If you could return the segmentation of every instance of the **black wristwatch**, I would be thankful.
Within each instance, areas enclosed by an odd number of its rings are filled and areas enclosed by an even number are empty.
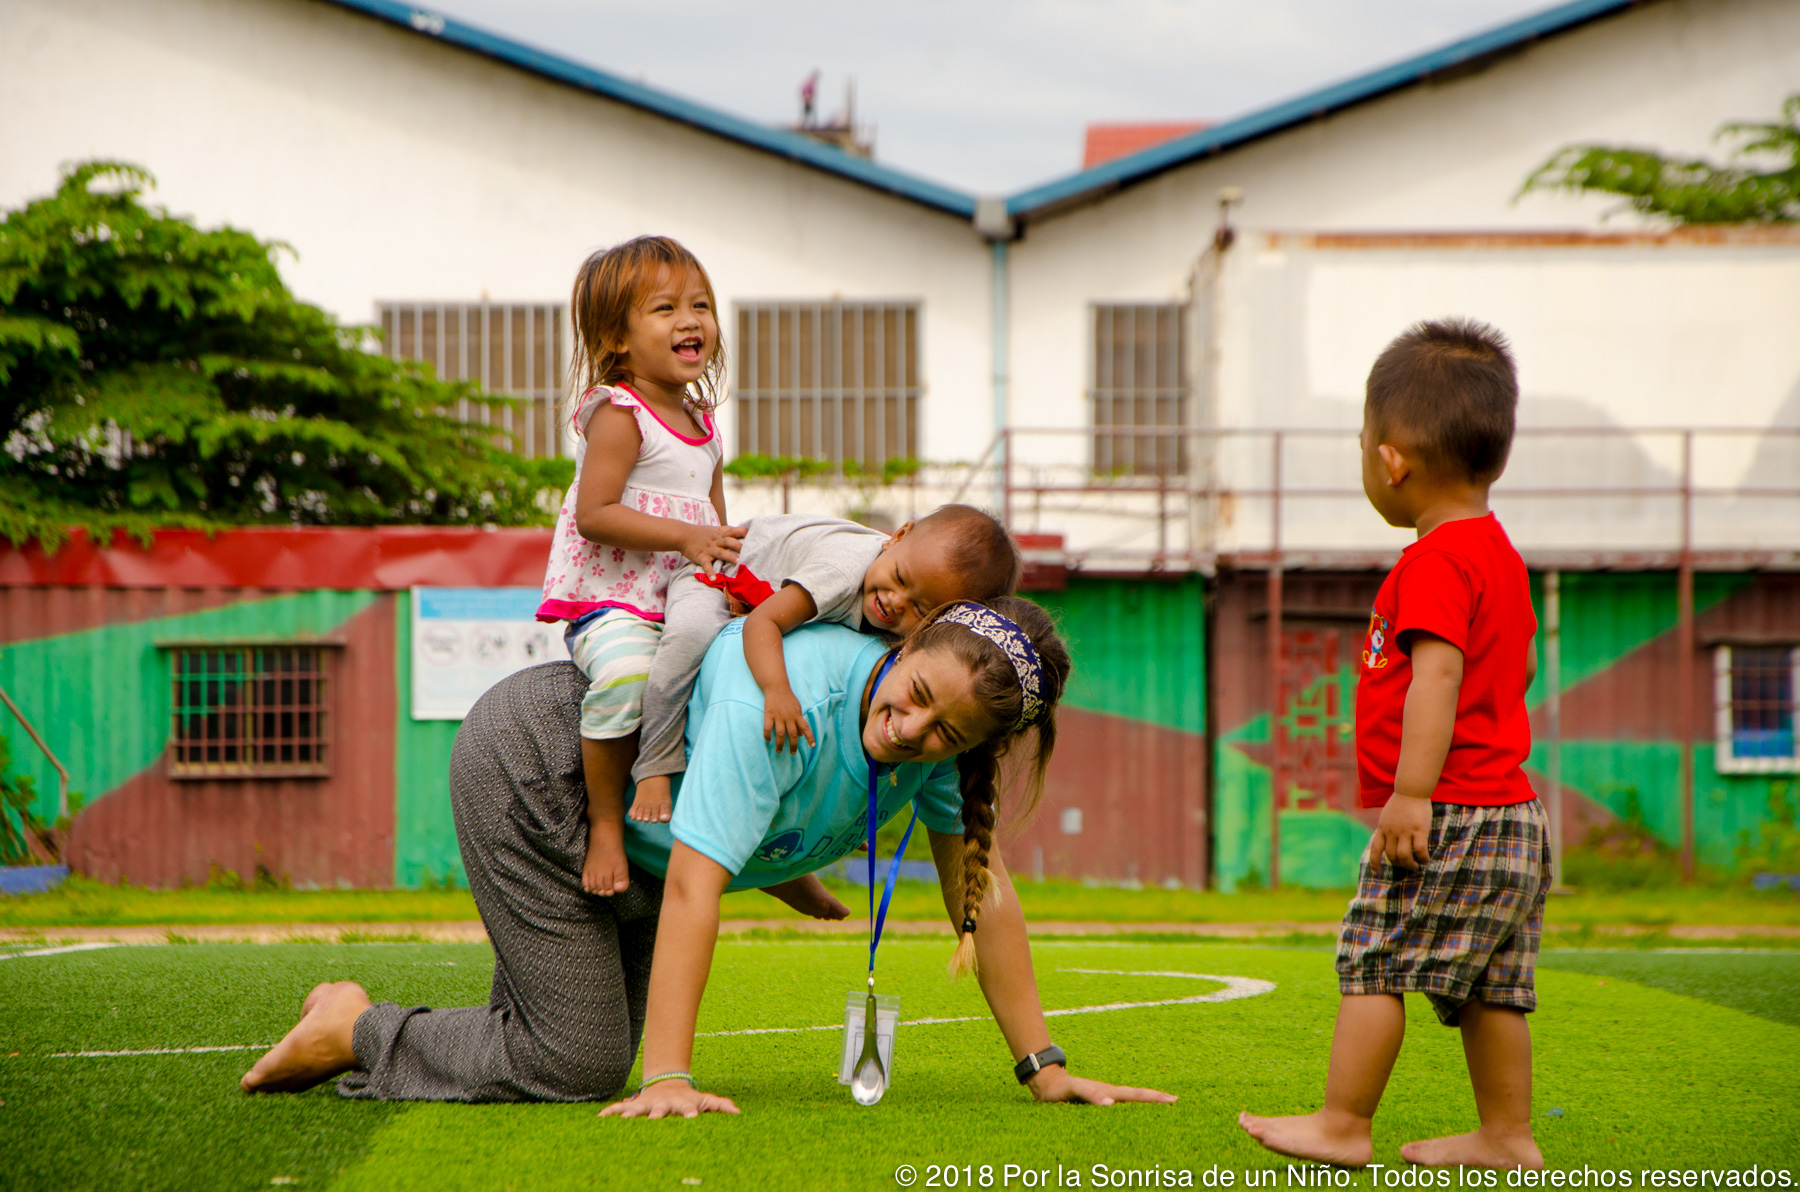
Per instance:
[[[1014,1066],[1015,1077],[1020,1084],[1024,1084],[1045,1066],[1060,1065],[1067,1069],[1067,1057],[1060,1047],[1053,1044],[1047,1048],[1035,1054],[1028,1054]]]

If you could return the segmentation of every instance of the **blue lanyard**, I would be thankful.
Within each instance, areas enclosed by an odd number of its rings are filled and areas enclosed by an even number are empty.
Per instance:
[[[868,758],[868,784],[867,855],[870,917],[869,974],[872,982],[876,951],[899,874],[902,858],[918,818],[917,804],[915,800],[912,815],[898,849],[889,866],[878,911],[875,902],[876,834],[878,826],[878,788],[879,764],[872,758]],[[898,656],[890,653],[877,674],[872,692],[877,689]]]

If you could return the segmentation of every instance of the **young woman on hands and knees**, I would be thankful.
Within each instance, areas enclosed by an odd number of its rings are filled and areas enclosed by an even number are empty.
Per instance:
[[[741,620],[718,635],[702,666],[687,730],[688,756],[671,824],[627,823],[630,886],[612,899],[590,899],[580,888],[586,844],[578,717],[586,680],[567,663],[531,668],[495,686],[464,723],[452,764],[452,800],[470,884],[496,952],[494,991],[488,1006],[436,1011],[371,1001],[355,984],[320,985],[309,997],[299,1024],[243,1078],[247,1091],[298,1089],[348,1071],[339,1091],[355,1097],[475,1101],[600,1099],[618,1095],[643,1038],[645,1087],[605,1113],[659,1118],[738,1110],[730,1099],[667,1076],[691,1071],[695,1025],[715,946],[723,894],[762,887],[823,918],[847,913],[812,874],[854,850],[866,836],[868,763],[882,766],[877,815],[884,822],[914,803],[927,827],[950,918],[962,931],[952,967],[974,970],[1015,1061],[1025,1062],[1029,1091],[1044,1101],[1174,1101],[1168,1094],[1075,1077],[1053,1050],[1037,994],[1025,924],[994,838],[1000,758],[1031,737],[1035,791],[1054,743],[1054,712],[1070,670],[1067,652],[1042,609],[1007,596],[984,604],[958,602],[938,611],[897,651],[841,625],[807,624],[783,639],[787,668],[813,738],[796,754],[765,741],[761,693],[744,660]],[[730,1087],[731,1073],[716,1071],[707,1083]]]

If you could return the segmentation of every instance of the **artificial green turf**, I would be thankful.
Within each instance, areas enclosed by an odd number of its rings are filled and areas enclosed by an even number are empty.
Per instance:
[[[1789,952],[1614,952],[1595,950],[1555,949],[1542,953],[1540,967],[1576,971],[1609,978],[1625,978],[1644,985],[1702,999],[1800,1027],[1800,954]]]
[[[858,1109],[835,1081],[836,1032],[700,1038],[694,1064],[706,1087],[736,1098],[744,1115],[658,1123],[595,1118],[595,1106],[384,1105],[341,1101],[326,1087],[299,1096],[242,1097],[234,1083],[255,1052],[80,1059],[48,1057],[55,1051],[269,1043],[290,1025],[303,992],[319,979],[357,978],[378,998],[439,1005],[484,1002],[492,964],[484,945],[300,945],[127,948],[0,961],[0,1188],[267,1188],[279,1176],[308,1189],[681,1188],[684,1177],[710,1188],[891,1188],[898,1163],[1078,1168],[1090,1187],[1093,1166],[1245,1169],[1278,1166],[1235,1129],[1236,1111],[1301,1112],[1318,1104],[1337,995],[1329,950],[1193,944],[1045,942],[1034,949],[1044,1001],[1050,1008],[1187,996],[1215,987],[1186,978],[1083,975],[1076,968],[1229,974],[1276,981],[1274,993],[1227,1003],[1143,1008],[1051,1019],[1078,1074],[1163,1087],[1182,1095],[1177,1106],[1035,1106],[1011,1080],[1007,1051],[991,1021],[901,1027],[894,1088],[877,1108]],[[1770,993],[1761,1016],[1647,985],[1686,978],[1695,992],[1728,1001],[1752,967],[1719,955],[1556,954],[1538,974],[1542,1011],[1535,1017],[1537,1136],[1552,1166],[1799,1165],[1800,989],[1763,967]],[[853,942],[721,943],[699,1030],[826,1024],[841,1020],[844,991],[857,987],[863,950]],[[1471,1128],[1475,1119],[1458,1039],[1412,998],[1410,1034],[1377,1124],[1377,1160],[1392,1162],[1405,1139]],[[893,939],[882,944],[881,988],[903,996],[902,1020],[984,1013],[977,988],[942,977],[948,942]],[[1562,970],[1566,958],[1643,980]]]

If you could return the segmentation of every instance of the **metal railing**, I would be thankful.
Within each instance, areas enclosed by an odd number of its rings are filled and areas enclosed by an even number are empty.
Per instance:
[[[1208,570],[1221,562],[1244,566],[1279,565],[1301,557],[1393,555],[1404,545],[1403,536],[1379,527],[1361,489],[1356,431],[1315,429],[1207,429],[1171,430],[1084,428],[1011,428],[999,434],[976,471],[992,469],[991,483],[1008,525],[1018,530],[1065,533],[1068,565],[1077,569],[1094,564],[1109,570]],[[1521,552],[1581,563],[1585,556],[1671,567],[1697,552],[1756,560],[1800,560],[1800,427],[1521,428],[1507,473],[1493,489],[1493,500]],[[1085,444],[1108,435],[1181,438],[1193,465],[1184,473],[1102,475],[1094,470]]]

